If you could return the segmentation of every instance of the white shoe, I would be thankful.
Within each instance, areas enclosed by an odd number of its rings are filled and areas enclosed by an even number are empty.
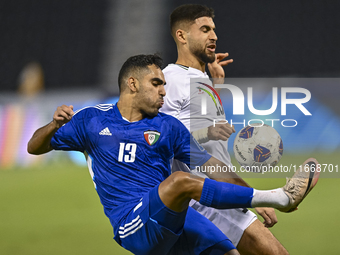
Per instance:
[[[302,165],[295,173],[291,179],[287,179],[287,184],[282,188],[285,193],[289,198],[289,203],[286,208],[277,209],[283,212],[291,212],[297,210],[297,207],[317,183],[320,173],[320,168],[316,168],[319,164],[317,160],[313,158],[308,158]]]

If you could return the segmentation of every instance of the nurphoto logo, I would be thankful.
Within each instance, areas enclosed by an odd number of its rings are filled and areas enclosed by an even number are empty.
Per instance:
[[[260,110],[255,108],[253,102],[253,88],[248,86],[247,91],[247,100],[245,98],[244,94],[240,88],[234,85],[228,84],[216,84],[215,87],[217,89],[227,89],[231,92],[233,100],[233,115],[245,115],[245,101],[247,101],[247,105],[249,111],[253,114],[260,116],[266,116],[272,114],[277,110],[279,103],[278,88],[273,86],[272,91],[272,106],[268,109]],[[311,95],[310,91],[304,88],[298,87],[282,87],[280,93],[281,91],[280,104],[280,112],[281,116],[287,116],[287,105],[294,105],[306,116],[310,116],[312,115],[304,105],[306,103],[311,100]],[[280,121],[283,127],[294,127],[298,124],[297,120],[293,119],[264,119],[251,119],[246,122],[245,118],[242,122],[235,122],[231,118],[229,122],[225,119],[213,119],[213,125],[230,123],[231,125],[240,124],[244,126],[252,126],[252,123],[259,123],[271,125],[274,128],[274,122]],[[207,115],[207,94],[202,92],[201,97],[201,115]],[[302,98],[287,98],[287,93],[301,94]]]

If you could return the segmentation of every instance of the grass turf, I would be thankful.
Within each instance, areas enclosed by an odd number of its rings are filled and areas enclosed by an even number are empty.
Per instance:
[[[5,255],[80,254],[132,254],[119,247],[112,239],[113,235],[111,226],[103,211],[89,174],[86,168],[64,162],[59,164],[7,170],[0,170],[0,254]],[[336,243],[340,221],[337,217],[340,213],[340,206],[337,202],[337,197],[340,192],[340,179],[321,178],[317,186],[300,206],[298,211],[288,214],[277,212],[279,223],[271,229],[274,234],[283,244],[291,254],[340,254],[340,246]],[[275,188],[282,185],[286,182],[281,178],[247,178],[247,182],[257,189]],[[336,164],[339,160],[337,155],[325,155],[317,157],[320,162]],[[301,163],[306,157],[297,156],[285,158],[296,163]]]
[[[61,254],[66,255],[83,254],[130,254],[113,241],[112,228],[104,213],[89,174],[86,168],[63,163],[64,164],[52,165],[28,169],[14,169],[7,171],[0,171],[0,199],[1,203],[0,214],[0,255],[26,255]]]

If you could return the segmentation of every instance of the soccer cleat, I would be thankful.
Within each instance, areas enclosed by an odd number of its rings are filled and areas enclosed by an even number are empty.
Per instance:
[[[287,183],[283,188],[283,190],[289,199],[289,204],[284,208],[277,209],[283,212],[291,212],[297,210],[297,207],[307,195],[313,188],[316,184],[318,180],[321,171],[317,168],[318,164],[319,164],[317,160],[313,158],[308,158],[303,164],[295,173],[291,179],[287,179]]]

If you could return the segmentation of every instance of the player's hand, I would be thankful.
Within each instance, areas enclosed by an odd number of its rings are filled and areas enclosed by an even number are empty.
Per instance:
[[[226,141],[231,135],[232,133],[236,133],[235,132],[234,126],[224,122],[225,121],[222,121],[215,124],[215,127],[213,126],[208,127],[208,139],[211,140],[222,140]],[[222,123],[223,124],[218,124],[218,123]]]
[[[56,128],[60,128],[61,126],[65,124],[71,120],[74,114],[72,105],[68,106],[67,105],[63,105],[58,107],[53,116],[53,121],[51,121],[55,124]]]
[[[232,60],[234,59],[222,60],[229,56],[229,53],[218,53],[216,54],[215,55],[215,61],[212,63],[208,63],[208,68],[212,78],[223,78],[225,77],[225,73],[223,67],[224,66],[226,66],[234,61]]]
[[[255,208],[256,212],[264,219],[264,222],[263,223],[265,227],[269,228],[274,226],[278,221],[277,217],[273,208],[267,208],[263,207],[261,208]]]

